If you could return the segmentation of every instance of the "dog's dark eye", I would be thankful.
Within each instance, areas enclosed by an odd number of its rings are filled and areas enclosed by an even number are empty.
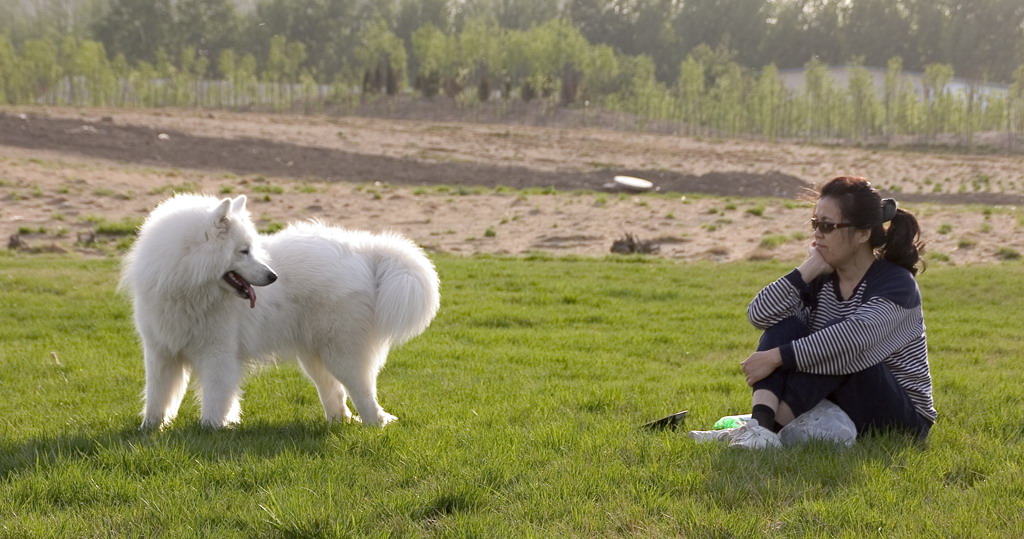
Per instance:
[[[248,255],[250,254],[250,250],[249,248],[245,248],[240,251],[241,254],[249,256]]]

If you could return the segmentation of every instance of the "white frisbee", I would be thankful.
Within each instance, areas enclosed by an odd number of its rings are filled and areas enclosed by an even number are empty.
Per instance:
[[[639,191],[645,191],[653,188],[653,183],[647,180],[630,176],[619,175],[614,177],[614,181],[617,186],[628,189]]]

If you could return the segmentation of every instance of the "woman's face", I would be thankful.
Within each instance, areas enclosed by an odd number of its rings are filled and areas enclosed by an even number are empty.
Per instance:
[[[834,229],[828,233],[824,233],[820,230],[814,230],[815,247],[827,263],[834,267],[842,266],[847,261],[852,259],[865,242],[869,234],[852,227]],[[828,197],[819,199],[815,207],[814,218],[823,223],[842,224],[846,223],[837,203],[833,198]]]

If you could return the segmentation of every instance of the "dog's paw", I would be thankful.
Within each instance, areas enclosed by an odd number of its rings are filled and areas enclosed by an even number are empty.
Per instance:
[[[368,419],[362,422],[368,425],[379,427],[383,427],[399,419],[395,416],[382,410],[378,414],[374,421]]]
[[[162,429],[165,423],[162,419],[145,418],[140,425],[139,430],[144,432],[151,431],[158,431]]]
[[[240,421],[233,421],[225,419],[221,420],[205,419],[200,419],[200,428],[211,430],[220,430],[235,427]]]
[[[348,424],[359,420],[354,417],[347,405],[342,405],[340,409],[329,412],[325,410],[326,420],[331,423],[337,423]]]
[[[342,424],[361,423],[361,419],[358,417],[351,414],[335,416],[327,416],[328,423],[337,424]]]

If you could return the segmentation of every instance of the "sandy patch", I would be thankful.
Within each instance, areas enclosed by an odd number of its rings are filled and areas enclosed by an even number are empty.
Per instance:
[[[354,228],[400,231],[430,249],[459,254],[492,253],[519,255],[534,252],[602,256],[627,232],[659,245],[658,256],[679,259],[735,260],[773,258],[798,261],[810,239],[808,207],[789,198],[744,197],[736,191],[774,173],[812,183],[840,172],[886,178],[875,182],[905,194],[946,194],[948,202],[909,202],[904,205],[919,214],[930,249],[943,261],[956,264],[994,262],[1024,251],[1024,214],[1014,205],[963,205],[954,195],[977,194],[1015,202],[1024,188],[1024,162],[1020,157],[939,155],[700,140],[677,137],[591,130],[339,118],[163,111],[6,110],[8,115],[37,114],[83,122],[81,133],[53,133],[53,149],[19,146],[21,141],[0,145],[0,230],[5,238],[16,234],[26,247],[116,253],[117,239],[99,237],[99,244],[88,244],[99,223],[140,219],[157,203],[177,189],[225,195],[247,194],[259,226],[270,229],[288,221],[315,218]],[[123,151],[126,142],[95,150],[105,125],[145,128],[139,136],[162,132],[186,134],[198,143],[227,139],[243,149],[264,140],[294,146],[301,159],[324,158],[323,171],[344,162],[341,178],[367,160],[369,172],[352,172],[350,180],[327,180],[321,175],[290,175],[287,161],[266,173],[218,166],[217,155],[208,156],[200,168],[183,167],[189,156],[146,153],[159,142],[139,146],[138,158],[96,158],[100,151]],[[592,191],[549,194],[515,179],[535,173],[554,183],[561,175],[585,187],[619,170],[664,170],[667,178],[722,178],[718,194],[635,194]],[[430,174],[460,179],[453,186],[395,184],[388,177],[411,177],[430,166]],[[254,163],[259,159],[232,152],[223,162]],[[66,145],[69,139],[84,141],[81,148]],[[791,190],[795,184],[783,182],[778,189]]]

